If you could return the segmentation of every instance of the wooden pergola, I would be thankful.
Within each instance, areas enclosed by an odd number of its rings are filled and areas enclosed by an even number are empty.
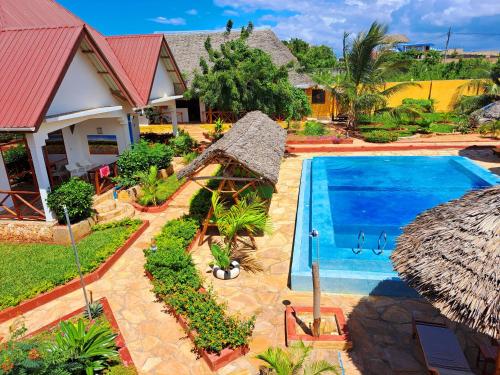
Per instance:
[[[211,192],[217,192],[222,196],[238,202],[243,194],[250,190],[257,190],[262,187],[268,187],[275,191],[280,169],[281,161],[285,151],[286,131],[266,115],[259,111],[249,113],[233,125],[231,129],[220,139],[209,147],[192,162],[177,174],[179,179],[185,178],[198,184]],[[216,223],[211,222],[214,213],[212,206],[203,222],[199,243],[203,243],[208,227],[216,227]],[[219,164],[222,168],[216,176],[201,175],[203,169],[209,164]],[[217,188],[213,188],[202,183],[205,180],[218,180]],[[252,244],[255,245],[255,239],[249,234]]]

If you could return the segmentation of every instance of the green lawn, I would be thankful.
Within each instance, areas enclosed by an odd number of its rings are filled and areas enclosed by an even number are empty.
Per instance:
[[[69,281],[77,276],[77,271],[72,250],[70,246],[43,244],[0,243],[0,309],[4,309],[10,306],[15,306],[21,302]],[[86,273],[93,271],[120,247],[140,226],[142,222],[134,220],[99,227],[77,244],[82,271]]]

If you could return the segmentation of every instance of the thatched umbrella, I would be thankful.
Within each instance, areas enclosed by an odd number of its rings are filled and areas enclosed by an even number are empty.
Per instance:
[[[398,239],[396,248],[391,257],[400,276],[434,305],[448,318],[468,326],[472,329],[488,335],[497,340],[500,338],[500,185],[482,190],[473,191],[456,200],[438,206],[419,215],[414,222],[406,226],[402,234]]]

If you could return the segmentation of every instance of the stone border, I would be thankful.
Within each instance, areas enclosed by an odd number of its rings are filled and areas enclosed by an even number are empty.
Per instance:
[[[18,305],[0,311],[0,324],[25,313],[74,291],[80,288],[81,286],[79,278],[75,278],[67,283],[56,287],[51,290],[41,294],[23,302]],[[149,226],[149,221],[143,219],[143,222],[139,229],[130,236],[121,247],[116,250],[110,257],[95,270],[84,276],[84,280],[87,285],[98,280],[102,277],[145,231]]]
[[[158,206],[153,206],[149,207],[147,206],[143,206],[138,203],[134,201],[131,201],[132,206],[138,211],[140,212],[149,213],[157,213],[165,211],[176,197],[187,187],[189,181],[186,180],[182,185],[178,187],[178,188],[165,202]]]
[[[111,326],[115,330],[118,335],[115,341],[118,348],[119,346],[118,352],[123,364],[128,367],[131,366],[135,366],[130,353],[127,347],[124,339],[110,305],[106,297],[102,297],[96,302],[100,302],[103,307],[103,312]],[[56,327],[60,322],[68,320],[73,317],[83,313],[85,310],[85,306],[78,309],[34,331],[25,336],[26,338],[32,337],[38,334]]]
[[[286,143],[287,145],[314,144],[352,144],[354,139],[350,138],[340,138],[332,136],[288,136]]]
[[[203,358],[211,370],[214,372],[240,357],[246,355],[249,351],[248,345],[242,346],[235,349],[227,348],[223,349],[220,354],[210,353],[203,349],[199,349],[195,347],[196,352]],[[160,301],[166,306],[168,311],[176,320],[190,339],[194,342],[196,332],[189,329],[187,320],[157,296],[159,301]],[[186,252],[190,252],[193,249],[199,238],[202,231],[198,230],[195,236],[186,249]],[[149,272],[145,270],[144,273],[147,278],[152,282],[154,281],[154,277]],[[201,287],[198,293],[206,293],[205,289]]]
[[[439,150],[450,149],[459,150],[473,147],[476,148],[484,148],[488,149],[494,146],[475,145],[477,144],[465,145],[453,145],[449,144],[437,145],[424,145],[412,144],[399,146],[395,144],[382,146],[357,146],[349,147],[341,146],[305,147],[286,146],[286,153],[316,153],[339,152],[365,152],[388,151],[403,151],[426,150]]]
[[[340,349],[346,349],[350,347],[346,322],[342,309],[335,307],[321,307],[320,310],[322,314],[331,314],[335,315],[340,330],[342,334],[338,335],[320,335],[318,338],[310,335],[297,333],[297,322],[293,314],[302,312],[313,313],[313,306],[295,306],[287,305],[285,312],[286,345],[288,346],[291,341],[300,341],[316,343],[326,342],[330,344],[338,344]]]

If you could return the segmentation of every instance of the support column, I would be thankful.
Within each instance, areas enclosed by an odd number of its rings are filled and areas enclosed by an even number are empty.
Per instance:
[[[174,100],[172,106],[168,105],[172,108],[171,111],[171,117],[172,121],[173,131],[174,136],[177,136],[178,134],[178,122],[176,110],[176,103]]]
[[[121,154],[135,142],[135,136],[133,126],[132,118],[129,118],[126,114],[116,119],[121,126],[121,134],[117,135],[118,147],[119,154]],[[111,121],[115,121],[112,118]]]
[[[47,172],[42,147],[48,137],[46,134],[34,133],[27,133],[26,136],[27,143],[31,153],[33,165],[35,172],[41,196],[41,200],[46,218],[46,221],[52,221],[56,219],[55,216],[48,207],[46,201],[48,193],[51,191],[49,178]]]
[[[68,164],[74,164],[83,160],[87,160],[88,159],[86,155],[84,155],[83,149],[86,145],[81,142],[79,138],[75,137],[71,130],[71,126],[61,128],[67,157],[68,161]],[[75,132],[77,131],[74,127],[73,130]]]

